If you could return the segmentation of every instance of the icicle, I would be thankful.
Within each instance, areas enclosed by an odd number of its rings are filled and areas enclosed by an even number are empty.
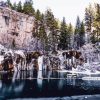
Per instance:
[[[39,70],[43,70],[43,56],[39,56],[38,58],[38,62]]]

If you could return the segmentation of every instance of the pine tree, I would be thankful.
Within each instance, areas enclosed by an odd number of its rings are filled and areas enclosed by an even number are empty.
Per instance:
[[[68,29],[68,47],[70,50],[73,46],[73,36],[74,38],[73,33],[73,27],[71,23],[68,25],[67,31]]]
[[[48,42],[49,40],[50,47],[52,51],[55,51],[55,46],[57,42],[57,34],[58,24],[53,14],[50,9],[47,9],[47,10],[45,14],[45,24],[47,28],[50,32],[48,39],[49,39]]]
[[[93,23],[94,17],[94,13],[93,8],[90,3],[89,8],[88,6],[85,10],[85,31],[87,35],[86,40],[88,41],[86,42],[91,42],[91,36],[95,34],[92,32]]]
[[[85,20],[86,32],[91,32],[93,20],[93,9],[91,5],[91,3],[88,8],[85,9]]]
[[[46,13],[45,14],[45,20],[46,24],[49,29],[52,29],[53,27],[54,16],[52,12],[51,13],[51,9],[47,9]]]
[[[77,16],[76,24],[75,31],[75,35],[79,34],[81,25],[81,22],[79,16]]]
[[[85,41],[85,30],[84,23],[82,21],[81,26],[79,36],[80,40],[79,38],[80,46],[80,47],[84,45]]]
[[[33,7],[33,1],[31,0],[26,0],[23,7],[23,12],[26,14],[28,14],[31,15],[29,14],[34,15],[35,11]]]
[[[76,25],[74,35],[74,48],[77,48],[77,50],[80,46],[80,35],[79,37],[80,32],[81,24],[79,16],[78,16],[76,21]]]
[[[77,18],[75,31],[74,35],[75,33],[74,39],[75,45],[74,43],[75,47],[75,48],[80,49],[78,48],[82,46],[83,44],[84,46],[85,40],[85,30],[84,23],[82,22],[80,22],[80,18],[78,16]]]
[[[95,31],[95,39],[96,41],[100,41],[100,5],[98,4],[96,4],[95,11],[96,15],[95,13],[94,23],[93,23],[96,30]]]
[[[12,10],[16,10],[17,12],[17,5],[15,1],[12,7]]]
[[[39,29],[39,37],[41,41],[43,47],[43,51],[48,51],[47,46],[48,46],[47,43],[48,42],[47,39],[47,35],[45,30],[44,21],[44,15],[42,13],[40,23],[41,23]]]
[[[19,12],[23,12],[22,5],[21,1],[20,0],[17,6],[17,11]]]
[[[67,40],[68,36],[67,27],[65,17],[63,17],[63,21],[61,22],[60,33],[61,31],[60,35],[60,39],[59,48],[61,48],[63,50],[68,49],[68,38]]]
[[[35,14],[35,18],[38,20],[41,20],[41,14],[39,10],[40,9],[38,9]]]
[[[13,7],[11,1],[9,0],[7,0],[7,3],[10,8],[12,8]]]

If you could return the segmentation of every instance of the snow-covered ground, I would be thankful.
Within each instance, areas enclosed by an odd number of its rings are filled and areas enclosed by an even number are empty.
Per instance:
[[[100,100],[100,95],[81,95],[79,96],[72,96],[60,97],[56,97],[52,98],[54,97],[48,98],[23,98],[11,99],[8,100]]]
[[[44,98],[23,98],[11,99],[8,100],[100,100],[100,95],[81,95],[79,96],[72,96],[60,97],[56,97],[52,98],[54,97]]]

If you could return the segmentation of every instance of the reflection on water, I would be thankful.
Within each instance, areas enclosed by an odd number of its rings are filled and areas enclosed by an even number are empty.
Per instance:
[[[84,77],[90,76],[90,75],[74,74],[69,73],[65,73],[54,71],[49,71],[43,70],[45,71],[30,70],[32,71],[24,71],[14,72],[4,73],[0,73],[0,98],[7,98],[30,97],[47,97],[64,96],[80,95],[87,94],[99,94],[100,92],[100,81],[86,80],[82,80],[82,77],[86,76]],[[100,75],[91,75],[93,77],[99,77]]]

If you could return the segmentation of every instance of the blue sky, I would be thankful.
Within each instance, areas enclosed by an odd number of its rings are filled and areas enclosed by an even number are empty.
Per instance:
[[[85,9],[89,4],[90,3],[94,4],[92,3],[96,2],[100,3],[100,0],[33,0],[34,4],[35,5],[33,5],[35,9],[39,9],[41,12],[45,12],[46,9],[49,8],[51,9],[57,19],[58,17],[59,21],[60,19],[61,21],[64,16],[66,18],[66,22],[69,23],[71,22],[74,26],[76,22],[76,18],[79,14],[81,20],[82,19],[84,18],[84,11]],[[17,0],[10,0],[13,2],[18,2],[19,0],[15,1]],[[21,0],[23,2],[26,0]],[[7,0],[2,0],[5,1]]]

